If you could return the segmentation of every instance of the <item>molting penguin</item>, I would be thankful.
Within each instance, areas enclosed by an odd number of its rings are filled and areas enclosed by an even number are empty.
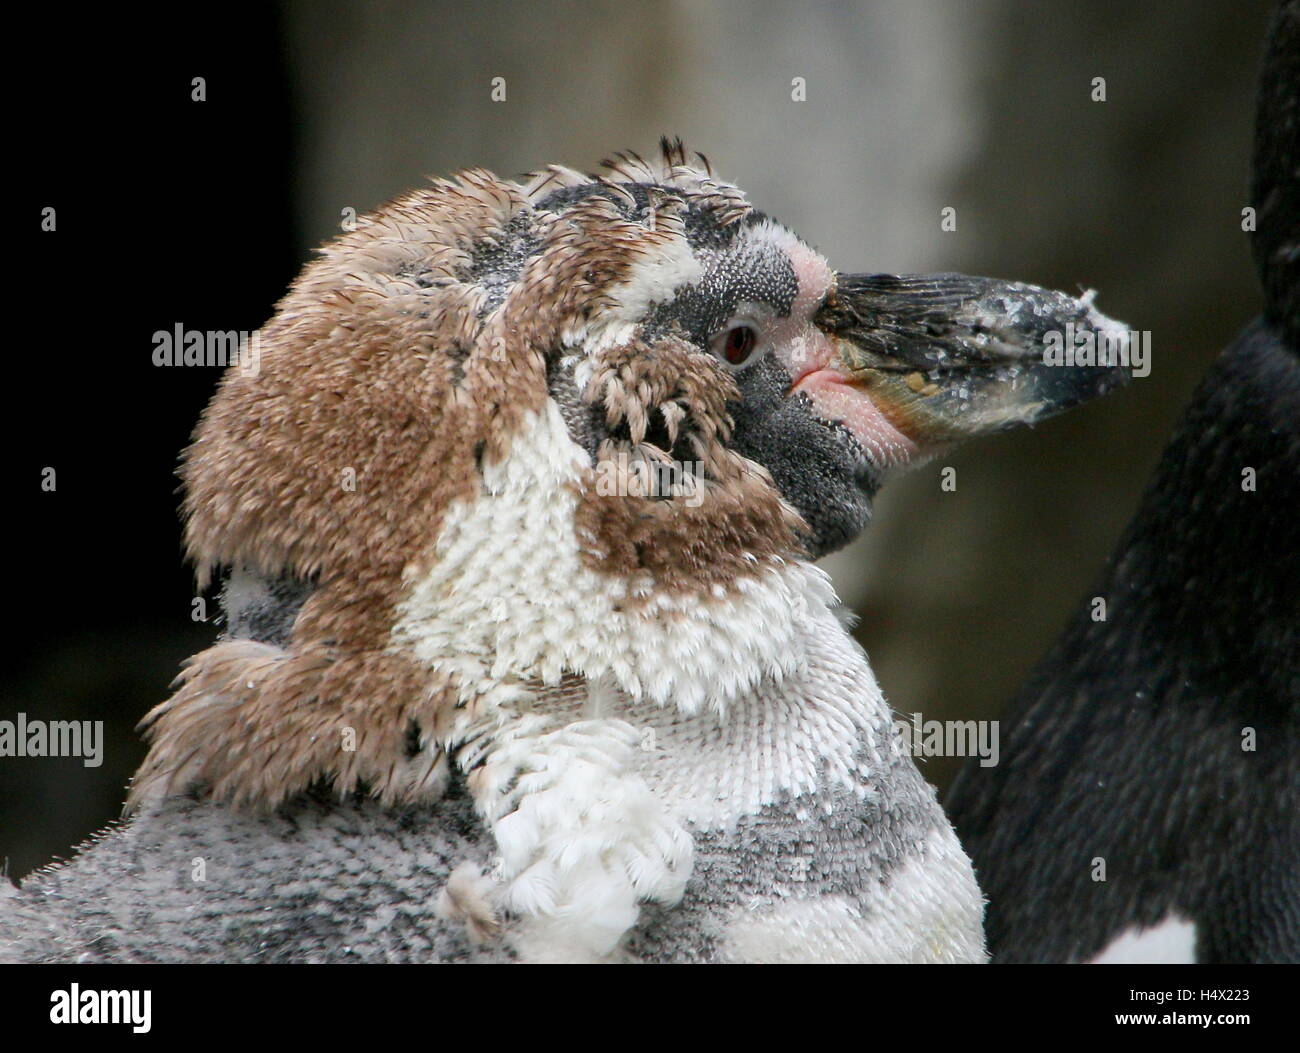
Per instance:
[[[1300,481],[1300,4],[1290,0],[1277,13],[1261,85],[1252,198],[1258,215],[1253,247],[1265,294],[1265,311],[1221,355],[1197,391],[1096,594],[1106,601],[1106,621],[1093,621],[1091,599],[1032,676],[1004,722],[1002,761],[995,769],[968,764],[949,794],[948,809],[988,898],[987,933],[994,961],[1109,961],[1300,962],[1300,548],[1297,544]]]
[[[828,579],[810,562],[863,529],[875,491],[890,473],[960,439],[1030,422],[1105,391],[1125,377],[1122,368],[1051,367],[1042,359],[1047,333],[1118,329],[1083,300],[1015,283],[960,276],[836,275],[820,255],[671,142],[656,162],[622,154],[599,178],[553,166],[516,184],[477,169],[413,192],[364,219],[308,266],[261,334],[259,369],[229,371],[184,458],[186,543],[203,579],[226,567],[227,637],[189,662],[176,693],[144,720],[152,748],[133,784],[128,831],[29,885],[59,904],[100,895],[129,914],[135,846],[187,830],[244,858],[280,860],[293,842],[293,881],[270,863],[205,888],[199,918],[189,883],[149,891],[175,954],[213,954],[204,918],[263,917],[264,924],[221,936],[223,954],[261,958],[269,942],[282,957],[686,961],[982,961],[981,898],[968,863],[930,788],[893,740],[891,716],[864,655],[841,625]],[[62,918],[53,955],[99,953],[75,912]],[[375,911],[419,920],[403,929],[356,925]],[[117,955],[129,956],[155,934],[118,934]],[[338,802],[322,813],[321,786]]]

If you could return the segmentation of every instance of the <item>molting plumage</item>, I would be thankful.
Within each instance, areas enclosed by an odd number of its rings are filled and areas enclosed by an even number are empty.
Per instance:
[[[477,939],[499,934],[527,958],[980,960],[980,892],[932,791],[892,741],[890,714],[864,656],[841,626],[829,581],[809,560],[856,535],[884,478],[946,443],[1030,421],[1103,392],[1124,378],[1122,368],[1050,367],[1043,362],[1043,335],[1066,326],[1115,330],[1085,299],[963,275],[838,277],[821,256],[670,142],[657,162],[621,154],[599,178],[556,166],[514,183],[475,169],[408,194],[362,220],[306,268],[261,334],[260,370],[227,374],[184,458],[186,543],[202,582],[225,567],[228,637],[190,660],[175,694],[145,718],[152,749],[131,790],[134,808],[191,790],[239,806],[276,807],[318,783],[392,803],[428,802],[464,788],[496,849],[489,876],[460,869],[442,897],[443,916],[466,918]]]

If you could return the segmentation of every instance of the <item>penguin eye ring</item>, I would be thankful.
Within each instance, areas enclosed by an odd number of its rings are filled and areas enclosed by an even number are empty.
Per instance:
[[[749,325],[740,324],[729,327],[713,339],[713,353],[728,365],[737,368],[747,363],[751,358],[758,344],[758,335],[755,329]]]

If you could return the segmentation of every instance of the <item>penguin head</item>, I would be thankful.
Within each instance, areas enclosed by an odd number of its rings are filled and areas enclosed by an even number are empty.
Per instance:
[[[622,153],[596,178],[554,166],[515,184],[475,169],[392,202],[337,240],[305,271],[264,332],[259,376],[231,375],[214,401],[186,461],[188,542],[201,567],[241,563],[303,578],[377,559],[405,563],[448,505],[476,495],[483,468],[505,459],[529,416],[556,408],[591,477],[579,516],[594,559],[625,571],[656,570],[652,553],[698,566],[773,556],[817,556],[847,542],[865,526],[873,494],[889,475],[960,439],[1035,420],[1104,391],[1124,378],[1121,368],[1046,366],[1043,337],[1056,330],[1114,328],[1085,301],[1019,284],[959,276],[842,275],[796,235],[750,206],[738,188],[715,178],[706,161],[667,141],[657,162]]]
[[[552,685],[571,675],[692,713],[797,673],[804,625],[835,603],[823,576],[801,564],[850,540],[868,520],[873,494],[889,475],[958,440],[1034,420],[1112,387],[1123,370],[1054,365],[1043,355],[1049,333],[1069,325],[1108,327],[1087,302],[1017,284],[953,276],[845,275],[673,142],[653,162],[623,153],[597,177],[554,166],[513,183],[476,168],[414,191],[362,218],[305,268],[255,342],[260,354],[227,372],[184,457],[186,543],[202,584],[227,567],[227,640],[192,659],[178,692],[145,719],[154,745],[132,797],[201,780],[218,796],[272,804],[320,777],[345,790],[365,783],[388,800],[411,799],[445,777],[444,754],[513,682]],[[336,748],[344,728],[364,728],[354,751]]]

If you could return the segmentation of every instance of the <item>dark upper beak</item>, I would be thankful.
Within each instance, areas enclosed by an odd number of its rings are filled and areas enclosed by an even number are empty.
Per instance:
[[[1031,285],[955,274],[931,275],[844,275],[816,320],[832,339],[839,357],[838,371],[863,391],[899,431],[925,446],[950,442],[1035,422],[1107,392],[1128,380],[1128,330],[1093,309],[1090,295],[1080,299]],[[1086,347],[1091,339],[1094,365],[1076,365],[1063,352]]]

